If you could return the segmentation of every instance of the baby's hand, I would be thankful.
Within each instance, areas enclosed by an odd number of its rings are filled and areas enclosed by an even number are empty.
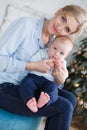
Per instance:
[[[51,68],[55,67],[54,66],[54,63],[52,59],[49,59],[47,62],[47,63],[50,67]]]
[[[61,66],[62,68],[63,60],[58,58],[57,59],[53,59],[54,65],[59,66]]]

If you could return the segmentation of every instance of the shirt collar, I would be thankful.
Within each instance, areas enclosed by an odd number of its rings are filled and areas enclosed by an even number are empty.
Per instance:
[[[47,19],[45,18],[40,18],[37,23],[36,29],[35,32],[35,38],[38,45],[39,43],[39,45],[41,49],[46,48],[48,48],[48,47],[51,43],[55,36],[53,34],[50,38],[49,43],[45,48],[44,44],[44,43],[41,36],[42,36],[42,32],[44,21]]]
[[[46,18],[40,18],[37,23],[36,29],[35,32],[35,38],[40,47],[40,48],[44,48],[44,44],[42,38],[41,38],[43,26],[45,19]]]

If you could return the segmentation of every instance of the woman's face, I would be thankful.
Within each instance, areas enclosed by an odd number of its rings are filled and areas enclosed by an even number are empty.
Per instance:
[[[61,10],[62,11],[58,11],[53,18],[49,20],[48,28],[48,32],[51,34],[62,36],[65,36],[73,33],[77,31],[78,29],[78,25],[79,25],[77,21],[71,14],[71,13],[66,12]]]

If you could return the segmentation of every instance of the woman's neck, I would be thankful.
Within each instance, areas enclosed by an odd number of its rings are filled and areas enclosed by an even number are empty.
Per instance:
[[[45,46],[48,44],[51,34],[49,33],[47,29],[48,29],[48,25],[49,21],[47,20],[45,20],[44,23],[42,33],[42,38]]]

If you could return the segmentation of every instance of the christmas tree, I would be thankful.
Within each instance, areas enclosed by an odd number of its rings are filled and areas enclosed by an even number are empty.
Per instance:
[[[70,63],[68,67],[69,75],[69,76],[66,80],[65,84],[65,88],[75,94],[77,98],[77,106],[74,112],[73,119],[73,121],[77,122],[77,121],[79,122],[87,125],[87,38],[84,39],[79,42],[81,43],[78,49],[78,51],[72,54],[72,61],[70,61]]]

